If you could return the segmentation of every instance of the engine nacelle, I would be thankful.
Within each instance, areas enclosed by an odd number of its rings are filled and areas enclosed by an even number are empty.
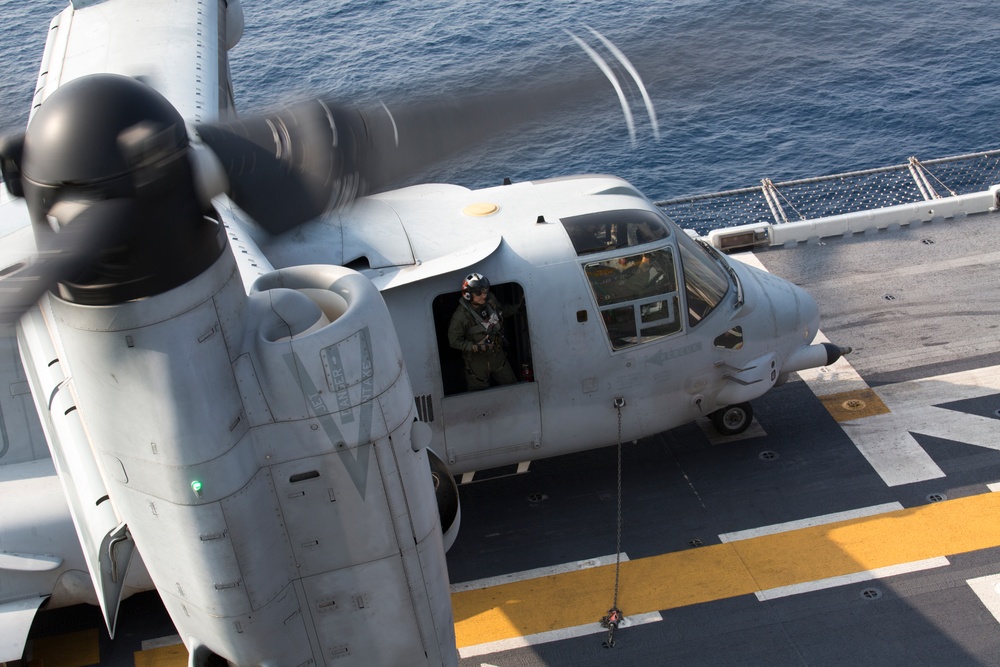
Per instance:
[[[127,525],[178,631],[192,655],[220,657],[240,665],[258,665],[279,654],[291,665],[353,656],[351,664],[453,664],[455,641],[438,507],[428,473],[428,450],[410,444],[416,408],[390,317],[378,290],[363,276],[342,267],[308,266],[277,271],[259,278],[250,296],[245,293],[231,254],[226,251],[212,267],[179,289],[115,306],[88,307],[53,299],[53,309],[85,423],[112,500]]]

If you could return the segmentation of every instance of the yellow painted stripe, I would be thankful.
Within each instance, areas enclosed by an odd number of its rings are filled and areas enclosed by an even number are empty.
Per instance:
[[[33,639],[29,648],[28,654],[32,663],[39,663],[47,667],[84,667],[100,664],[99,647],[99,633],[97,629],[90,629],[56,636]]]
[[[188,663],[189,655],[184,644],[175,644],[172,645],[139,651],[134,653],[134,663],[135,667],[187,667]]]
[[[798,530],[623,562],[621,566],[619,606],[626,615],[658,611],[895,565],[1000,546],[1000,494],[990,493]],[[464,647],[593,623],[605,614],[613,598],[614,566],[603,566],[452,594],[458,647]]]

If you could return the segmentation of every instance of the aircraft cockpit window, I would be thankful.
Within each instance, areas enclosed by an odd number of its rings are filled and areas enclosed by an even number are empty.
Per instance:
[[[586,265],[585,270],[604,322],[612,347],[617,350],[679,332],[682,326],[679,311],[679,297],[675,266],[672,249],[665,248],[651,252],[593,262]]]
[[[693,328],[718,306],[727,293],[730,287],[729,277],[725,271],[713,257],[695,241],[685,234],[679,234],[680,241],[679,246],[686,291],[688,315],[688,322]]]
[[[574,216],[562,219],[562,223],[570,238],[576,252],[580,256],[641,245],[661,240],[669,236],[669,229],[663,219],[653,211],[637,210],[618,210]]]

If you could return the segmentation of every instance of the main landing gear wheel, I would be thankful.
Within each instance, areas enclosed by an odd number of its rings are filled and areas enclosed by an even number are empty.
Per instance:
[[[715,428],[720,434],[728,436],[740,434],[747,430],[752,422],[753,416],[753,410],[750,403],[743,403],[719,409],[709,415],[712,422]]]

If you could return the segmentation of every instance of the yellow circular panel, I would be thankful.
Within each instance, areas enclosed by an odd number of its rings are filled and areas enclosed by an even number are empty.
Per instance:
[[[481,217],[491,215],[499,211],[499,206],[495,204],[487,202],[481,202],[466,206],[463,210],[464,215]]]

